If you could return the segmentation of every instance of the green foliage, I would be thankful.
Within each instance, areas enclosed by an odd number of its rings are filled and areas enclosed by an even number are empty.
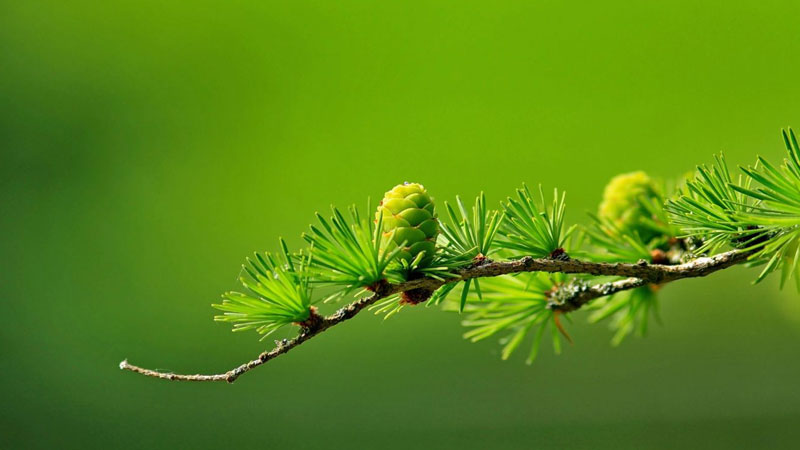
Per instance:
[[[699,167],[697,177],[687,185],[687,192],[667,206],[675,222],[686,235],[698,237],[704,241],[701,251],[716,251],[726,247],[733,247],[752,252],[749,265],[765,265],[755,282],[758,282],[774,271],[781,271],[781,286],[793,275],[800,292],[800,269],[797,262],[800,257],[800,151],[793,131],[783,132],[784,143],[789,154],[780,167],[776,167],[760,156],[755,165],[742,169],[742,173],[734,183],[723,157],[718,157],[713,168]]]
[[[590,323],[596,323],[612,317],[610,327],[615,332],[611,342],[614,346],[619,345],[625,337],[637,330],[640,336],[645,336],[647,333],[650,315],[658,319],[658,306],[657,289],[652,286],[643,286],[632,290],[621,292],[608,297],[598,299],[590,306],[594,310],[589,317]]]
[[[369,307],[369,310],[373,312],[376,315],[383,315],[385,320],[402,311],[406,304],[400,302],[400,295],[391,295],[378,301]]]
[[[471,260],[457,252],[452,252],[440,247],[435,254],[430,266],[422,268],[416,267],[411,269],[413,275],[420,276],[424,276],[439,280],[457,277],[456,270],[470,264]],[[402,296],[398,295],[392,295],[379,300],[368,308],[377,315],[384,314],[384,320],[401,311],[408,303],[401,301]],[[435,291],[426,302],[427,305],[438,304],[456,285],[454,282],[443,286]],[[397,273],[398,276],[405,276],[408,272],[409,268],[403,266],[401,272]]]
[[[746,247],[748,242],[757,241],[764,231],[754,226],[746,218],[756,205],[752,198],[741,191],[750,187],[752,179],[741,175],[734,181],[723,154],[715,156],[715,163],[710,167],[703,165],[697,167],[697,172],[693,180],[688,181],[679,198],[668,201],[665,208],[670,214],[673,223],[680,228],[684,235],[700,239],[704,242],[697,252],[715,252],[731,246]]]
[[[495,210],[487,211],[485,196],[482,192],[477,198],[470,215],[459,196],[455,198],[458,209],[458,215],[449,203],[445,202],[445,206],[451,223],[441,223],[443,247],[446,252],[463,261],[474,261],[478,259],[490,256],[495,250],[492,245],[505,215]],[[479,297],[481,296],[480,281],[475,279],[464,281],[461,296],[461,309],[463,309],[471,285]],[[448,284],[437,290],[428,301],[428,305],[435,305],[444,300],[451,291],[455,288],[455,284]]]
[[[579,253],[580,256],[589,258],[594,260],[614,262],[635,262],[642,259],[650,261],[652,248],[642,237],[638,232],[631,232],[623,228],[616,222],[590,214],[593,224],[583,230],[584,234],[595,249],[585,250]]]
[[[763,158],[759,157],[756,166],[742,169],[744,173],[758,184],[757,188],[743,187],[736,187],[737,191],[754,199],[759,204],[741,216],[764,233],[758,235],[766,237],[762,242],[750,240],[747,244],[750,249],[759,249],[752,257],[754,264],[766,264],[756,281],[760,281],[771,272],[780,270],[782,287],[788,278],[794,276],[797,289],[800,293],[800,267],[797,262],[800,257],[800,149],[794,133],[790,128],[788,134],[784,131],[782,135],[789,155],[778,169]]]
[[[401,251],[400,247],[386,245],[393,238],[393,234],[381,232],[383,216],[379,215],[376,223],[366,218],[362,218],[354,205],[349,210],[349,220],[336,208],[332,206],[332,216],[329,221],[317,214],[319,226],[310,226],[310,233],[304,233],[303,237],[311,246],[312,262],[309,269],[314,281],[329,285],[340,287],[340,290],[331,295],[331,298],[343,296],[361,288],[374,286],[387,276],[387,269]]]
[[[441,231],[445,239],[444,246],[452,252],[466,256],[469,260],[481,255],[489,257],[493,250],[492,245],[499,227],[503,223],[504,214],[494,210],[487,211],[485,196],[483,192],[477,197],[470,215],[467,211],[459,196],[455,197],[458,210],[458,215],[449,203],[445,202],[445,208],[451,223],[441,222]]]
[[[498,240],[498,246],[534,257],[546,257],[558,249],[563,249],[565,242],[575,229],[574,225],[564,230],[565,194],[559,199],[558,191],[554,189],[554,197],[549,210],[540,184],[539,193],[540,203],[534,200],[526,184],[521,189],[517,189],[517,198],[509,198],[503,205],[507,219],[503,222]]]
[[[498,335],[503,335],[500,341],[503,346],[501,356],[505,360],[532,335],[531,344],[526,361],[529,365],[535,360],[544,334],[549,324],[553,343],[554,351],[560,354],[561,342],[558,332],[557,314],[547,308],[549,295],[566,280],[563,274],[523,273],[516,275],[508,275],[482,280],[483,291],[482,300],[472,293],[464,309],[466,317],[461,324],[471,329],[464,334],[465,339],[475,342]],[[448,301],[444,303],[445,310],[461,311],[460,302]]]
[[[297,255],[297,265],[293,260],[284,241],[280,239],[281,251],[277,256],[267,253],[263,255],[256,253],[254,259],[247,258],[248,265],[242,265],[247,275],[239,277],[242,284],[249,293],[229,292],[223,294],[223,303],[211,305],[217,309],[225,312],[215,317],[215,321],[234,323],[233,330],[238,331],[254,329],[265,337],[285,325],[305,321],[310,317],[311,291],[307,269],[312,257],[307,254]]]

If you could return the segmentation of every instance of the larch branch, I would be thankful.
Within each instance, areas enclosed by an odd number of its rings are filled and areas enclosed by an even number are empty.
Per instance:
[[[421,288],[432,291],[444,285],[474,278],[483,278],[525,272],[543,272],[628,277],[624,279],[591,285],[587,284],[574,286],[569,295],[551,301],[549,308],[563,312],[571,312],[579,309],[594,299],[650,284],[662,284],[685,278],[702,277],[745,261],[751,253],[733,250],[710,257],[702,257],[683,264],[675,265],[650,264],[644,261],[635,264],[594,262],[571,259],[558,259],[525,257],[506,261],[494,261],[486,260],[479,264],[460,270],[457,277],[443,281],[428,277],[397,284],[382,284],[372,295],[359,299],[317,322],[313,328],[302,328],[300,334],[294,338],[278,341],[273,349],[263,352],[255,359],[223,373],[206,375],[200,374],[178,374],[147,369],[130,364],[125,360],[120,363],[120,369],[127,370],[147,376],[169,380],[188,381],[224,381],[231,383],[243,374],[289,351],[330,328],[352,318],[365,308],[379,300],[395,294]]]

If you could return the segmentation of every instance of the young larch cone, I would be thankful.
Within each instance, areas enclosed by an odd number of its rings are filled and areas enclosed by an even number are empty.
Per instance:
[[[377,210],[376,220],[381,217],[384,236],[394,235],[388,246],[389,251],[399,245],[403,246],[397,257],[410,263],[421,253],[425,252],[417,267],[427,267],[434,257],[436,239],[439,231],[438,222],[435,215],[433,200],[421,184],[413,183],[405,183],[396,186],[386,193]]]
[[[598,217],[609,220],[623,229],[638,232],[642,239],[646,242],[658,235],[657,231],[643,224],[642,219],[650,215],[648,210],[642,203],[642,199],[658,198],[659,194],[655,182],[644,172],[639,171],[616,176],[606,185],[603,196],[603,200],[599,207]]]

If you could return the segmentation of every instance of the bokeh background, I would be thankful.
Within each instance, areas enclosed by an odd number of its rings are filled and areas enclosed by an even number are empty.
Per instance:
[[[739,267],[706,279],[681,282],[663,290],[663,326],[654,326],[646,339],[634,338],[613,350],[606,325],[588,325],[582,312],[570,327],[576,343],[556,358],[545,346],[535,366],[524,366],[521,355],[502,363],[496,342],[466,343],[456,315],[425,308],[408,309],[386,322],[367,313],[231,384],[169,384],[118,370],[119,360],[175,371],[223,371],[258,354],[268,343],[210,320],[219,293],[234,288],[242,259],[255,250],[274,249],[278,235],[297,245],[314,212],[376,198],[399,181],[421,181],[439,201],[485,192],[494,205],[522,182],[567,190],[570,221],[585,222],[611,175],[639,169],[664,178],[680,175],[723,149],[733,164],[749,164],[757,153],[776,160],[783,156],[780,127],[800,123],[799,4],[791,1],[697,2],[414,1],[392,2],[30,1],[0,2],[0,338],[0,448],[570,448],[797,448],[800,431],[800,299],[793,290],[779,291],[775,279],[753,288],[754,272]]]

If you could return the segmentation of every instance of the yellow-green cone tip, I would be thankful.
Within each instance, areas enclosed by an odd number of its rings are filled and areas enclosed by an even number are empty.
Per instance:
[[[405,182],[387,191],[376,212],[376,220],[382,218],[383,235],[387,236],[394,234],[386,249],[391,250],[402,244],[398,257],[410,263],[423,251],[424,255],[418,267],[425,267],[432,261],[435,250],[435,243],[439,230],[435,212],[433,200],[421,184]]]
[[[637,171],[616,176],[606,185],[601,203],[598,212],[599,217],[613,222],[621,228],[638,232],[645,242],[659,234],[642,224],[642,219],[647,217],[649,213],[645,206],[641,203],[641,198],[659,198],[658,190],[653,180],[644,171]]]

